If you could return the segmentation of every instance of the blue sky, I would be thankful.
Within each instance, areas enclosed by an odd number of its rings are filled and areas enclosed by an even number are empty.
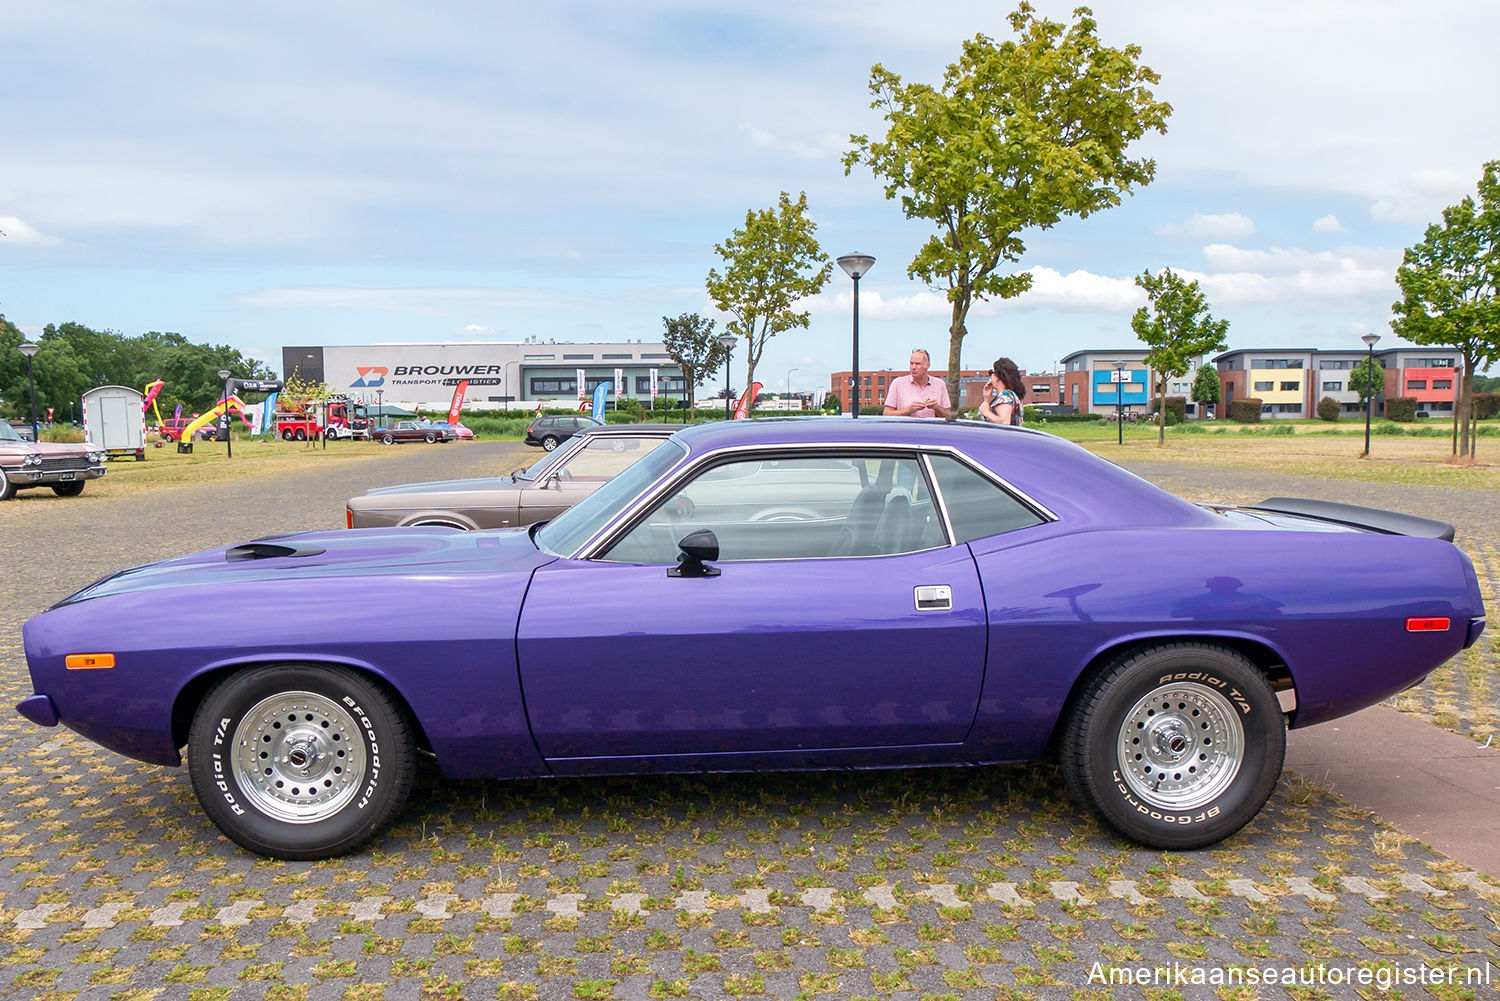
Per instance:
[[[906,268],[925,235],[861,168],[846,178],[839,161],[851,132],[880,132],[865,86],[872,63],[933,84],[972,34],[1008,35],[1005,4],[953,2],[712,3],[282,2],[207,4],[197,0],[5,3],[0,181],[0,311],[29,334],[67,320],[130,334],[169,329],[279,364],[282,344],[660,338],[662,315],[712,311],[703,288],[716,243],[783,191],[805,191],[828,256],[859,250],[878,258],[861,287],[861,366],[904,367],[911,346],[928,346],[940,368],[947,354],[947,307],[940,294],[906,279]],[[998,354],[1041,372],[1072,350],[1133,345],[1128,316],[1143,301],[1132,276],[1167,266],[1200,278],[1233,346],[1357,347],[1367,330],[1386,335],[1400,254],[1446,206],[1473,192],[1485,160],[1500,157],[1491,68],[1500,8],[1490,2],[1265,1],[1254,4],[1132,0],[1094,5],[1107,44],[1139,43],[1174,111],[1167,134],[1140,147],[1158,162],[1157,180],[1115,210],[1026,236],[1034,290],[1020,299],[971,311],[963,364],[983,368]],[[838,271],[826,292],[809,303],[812,327],[773,339],[756,376],[773,389],[819,387],[849,362],[849,282]],[[1067,20],[1072,3],[1039,2],[1042,13]]]

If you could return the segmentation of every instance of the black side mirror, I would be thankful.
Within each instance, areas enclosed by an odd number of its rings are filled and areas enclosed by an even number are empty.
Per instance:
[[[691,533],[679,541],[681,552],[681,563],[667,571],[668,577],[697,578],[719,576],[721,571],[717,568],[706,566],[705,562],[716,561],[719,557],[719,546],[716,536],[711,530],[701,529]]]

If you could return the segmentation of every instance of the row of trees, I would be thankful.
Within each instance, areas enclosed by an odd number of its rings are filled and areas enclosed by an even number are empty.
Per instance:
[[[48,325],[36,342],[41,347],[32,360],[39,420],[51,406],[58,421],[78,420],[81,394],[100,385],[122,385],[139,389],[160,378],[164,384],[156,400],[163,413],[181,403],[186,411],[200,412],[214,405],[221,396],[223,383],[216,373],[222,369],[244,378],[275,378],[275,373],[259,360],[245,357],[234,347],[190,343],[181,333],[150,332],[136,336],[95,330],[81,324]],[[28,418],[30,402],[27,361],[18,348],[27,338],[9,321],[0,316],[0,411],[10,418]]]

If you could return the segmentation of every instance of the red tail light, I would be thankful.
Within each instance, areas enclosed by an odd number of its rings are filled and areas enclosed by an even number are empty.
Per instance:
[[[1446,617],[1409,617],[1406,622],[1407,632],[1444,631],[1450,629],[1450,619]]]

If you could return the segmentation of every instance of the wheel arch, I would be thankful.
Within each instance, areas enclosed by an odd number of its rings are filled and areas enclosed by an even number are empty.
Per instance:
[[[467,517],[451,512],[443,511],[415,513],[404,518],[399,522],[399,527],[416,527],[429,526],[448,527],[463,531],[479,531],[479,525]]]
[[[1266,677],[1277,697],[1289,726],[1295,723],[1297,700],[1295,681],[1291,671],[1281,654],[1263,641],[1246,636],[1211,634],[1177,634],[1173,633],[1121,639],[1097,651],[1075,678],[1065,698],[1048,742],[1049,756],[1055,753],[1066,721],[1089,681],[1116,663],[1149,648],[1177,643],[1191,643],[1223,647],[1243,656]]]
[[[338,667],[354,672],[387,692],[405,715],[420,751],[431,753],[432,746],[421,721],[413,710],[409,700],[396,684],[370,665],[361,662],[321,656],[302,657],[284,656],[262,657],[212,665],[190,679],[179,691],[173,703],[171,717],[172,740],[177,749],[186,746],[193,718],[207,693],[216,683],[240,671],[260,667],[273,667],[279,665],[295,665],[313,667]]]

